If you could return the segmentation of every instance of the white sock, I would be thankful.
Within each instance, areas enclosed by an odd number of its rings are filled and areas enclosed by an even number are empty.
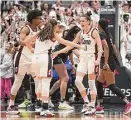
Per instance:
[[[9,103],[9,107],[13,105],[14,105],[14,100],[10,100]]]
[[[89,103],[89,107],[90,106],[95,108],[95,101],[93,101]]]
[[[96,104],[100,107],[101,104],[99,100],[96,102],[98,103]]]

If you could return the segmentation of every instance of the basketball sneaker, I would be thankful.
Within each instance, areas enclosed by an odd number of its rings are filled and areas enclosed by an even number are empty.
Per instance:
[[[64,110],[71,110],[75,109],[71,106],[65,101],[62,103],[61,101],[58,107],[59,109]]]
[[[11,105],[13,106],[9,106],[7,109],[6,114],[11,115],[18,115],[20,113],[16,107],[15,105]]]
[[[54,108],[54,104],[52,103],[51,99],[49,99],[48,104],[49,108]]]
[[[17,106],[20,108],[25,108],[32,103],[31,102],[31,101],[27,99],[25,99],[24,102]]]
[[[48,117],[54,117],[56,115],[54,114],[49,110],[48,109],[46,110],[42,109],[42,111],[40,113],[41,116]]]
[[[104,110],[102,106],[96,106],[96,114],[104,114]]]
[[[131,113],[131,101],[130,103],[126,104],[125,108],[124,113],[125,114]]]
[[[96,110],[94,107],[91,106],[90,105],[84,114],[85,115],[91,115],[95,114]]]
[[[89,104],[84,104],[82,109],[81,112],[81,113],[85,113],[87,110],[89,106],[87,105]]]

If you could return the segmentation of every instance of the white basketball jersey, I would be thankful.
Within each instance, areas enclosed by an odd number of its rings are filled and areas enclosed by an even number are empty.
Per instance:
[[[96,49],[95,48],[96,42],[94,38],[92,37],[92,33],[94,29],[95,28],[91,28],[89,32],[87,33],[82,32],[81,37],[82,37],[81,44],[86,46],[86,50],[84,52],[92,54],[94,54]]]
[[[39,37],[36,41],[34,54],[38,55],[39,54],[45,54],[43,53],[47,54],[52,47],[53,45],[52,46],[53,42],[50,40],[41,41],[40,42]]]
[[[28,36],[29,35],[33,35],[38,32],[38,28],[37,31],[33,31],[29,25],[26,25],[27,28],[28,26],[29,32]]]
[[[24,46],[22,52],[22,54],[26,55],[27,57],[27,55],[32,53],[30,49],[28,47]],[[29,25],[26,25],[27,28],[28,26],[29,32],[28,36],[29,35],[33,35],[38,32],[38,28],[36,32],[33,31]],[[32,46],[33,48],[33,45]]]

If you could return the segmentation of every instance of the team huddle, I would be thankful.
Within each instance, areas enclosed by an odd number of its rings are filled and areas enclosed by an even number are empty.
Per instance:
[[[47,116],[53,117],[55,114],[50,111],[49,107],[55,107],[49,104],[51,102],[49,96],[51,95],[50,84],[52,77],[51,69],[54,67],[59,75],[60,79],[57,83],[57,88],[60,88],[60,103],[58,107],[60,109],[68,109],[73,110],[71,109],[75,109],[67,103],[65,98],[66,94],[67,84],[69,79],[65,64],[64,64],[68,56],[75,54],[79,58],[79,62],[77,66],[76,73],[76,77],[75,84],[80,94],[83,99],[84,103],[81,113],[85,115],[89,115],[97,113],[105,113],[101,105],[103,97],[103,84],[106,78],[109,89],[113,92],[119,97],[126,103],[126,108],[123,114],[128,114],[131,110],[131,104],[129,101],[121,91],[115,84],[115,79],[112,71],[116,68],[110,69],[110,64],[113,60],[108,57],[114,55],[113,51],[106,48],[112,48],[112,44],[109,38],[110,36],[107,29],[108,25],[107,21],[103,19],[99,19],[98,25],[91,20],[91,16],[90,12],[80,17],[80,28],[76,25],[72,26],[63,37],[63,32],[59,26],[59,23],[54,19],[50,19],[44,26],[43,24],[42,15],[41,11],[37,10],[33,10],[29,12],[27,17],[28,25],[25,25],[21,30],[20,34],[19,49],[16,53],[14,58],[15,74],[15,80],[11,89],[10,101],[7,110],[7,114],[19,114],[19,112],[16,108],[14,102],[18,91],[21,85],[24,78],[25,74],[30,74],[34,77],[35,87],[35,91],[37,98],[37,105],[35,109],[35,112],[43,116]],[[89,100],[87,95],[87,91],[82,82],[84,77],[88,73],[88,81],[90,92],[91,100]],[[109,73],[107,78],[105,71]],[[73,37],[69,34],[73,32]],[[99,68],[99,72],[95,70]],[[96,102],[97,98],[97,106],[95,106]]]

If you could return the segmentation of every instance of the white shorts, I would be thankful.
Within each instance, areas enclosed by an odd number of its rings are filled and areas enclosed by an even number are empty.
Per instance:
[[[51,56],[48,54],[40,54],[38,55],[33,55],[32,60],[32,74],[38,77],[51,77],[52,73],[51,75],[52,61]]]
[[[80,57],[80,61],[77,68],[77,71],[80,72],[87,74],[88,71],[88,74],[91,74],[95,72],[95,63],[94,65],[95,59],[95,54],[81,54]]]
[[[32,63],[32,57],[33,53],[29,51],[31,50],[27,49],[29,48],[23,47],[22,51],[20,52],[22,53],[18,52],[17,52],[14,59],[15,69],[17,72],[16,73],[20,75],[25,75],[25,73],[30,74],[31,74],[32,69],[31,71],[32,67],[31,68]]]

